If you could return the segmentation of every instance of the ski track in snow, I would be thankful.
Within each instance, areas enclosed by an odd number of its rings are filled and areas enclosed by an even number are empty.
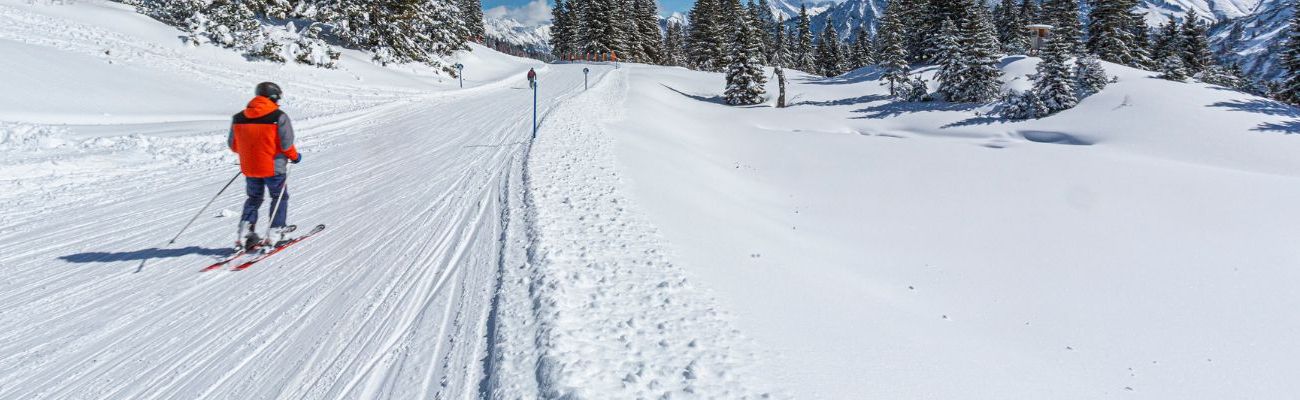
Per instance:
[[[688,283],[683,273],[668,259],[660,236],[623,193],[611,150],[613,138],[600,122],[620,118],[627,85],[625,71],[616,71],[589,91],[564,104],[547,117],[524,163],[523,176],[512,177],[509,184],[525,188],[506,200],[508,204],[523,204],[526,215],[508,214],[503,247],[527,246],[527,254],[509,254],[502,260],[499,286],[490,319],[491,377],[485,385],[492,398],[528,399],[671,398],[737,399],[774,397],[749,379],[748,367],[756,361],[750,343],[731,327],[728,318],[717,310],[713,302]]]
[[[290,217],[297,224],[328,223],[327,231],[244,272],[197,271],[224,252],[234,235],[234,218],[219,217],[222,209],[237,210],[243,196],[239,181],[172,248],[159,248],[235,170],[218,157],[188,164],[149,162],[127,171],[84,171],[85,177],[25,185],[21,194],[7,198],[1,229],[0,327],[0,399],[440,398],[478,398],[503,369],[484,364],[488,330],[524,316],[492,313],[503,257],[518,258],[525,246],[506,245],[502,222],[527,214],[509,191],[518,189],[523,152],[529,132],[531,95],[504,82],[473,90],[403,101],[332,117],[307,120],[299,126],[304,162],[290,171]],[[543,112],[581,88],[581,65],[541,67]],[[222,141],[218,134],[185,137],[186,142]],[[498,391],[499,397],[533,398],[537,393]],[[686,343],[672,343],[671,351],[698,356],[700,351],[685,351]],[[578,284],[543,270],[535,277]],[[585,346],[587,342],[561,342],[557,336],[545,345]],[[576,330],[596,326],[566,321],[558,326]],[[518,110],[510,117],[484,110]],[[695,372],[713,361],[699,358]],[[578,372],[581,365],[566,365],[565,373]],[[587,374],[605,375],[591,364]],[[593,82],[608,68],[596,67]]]

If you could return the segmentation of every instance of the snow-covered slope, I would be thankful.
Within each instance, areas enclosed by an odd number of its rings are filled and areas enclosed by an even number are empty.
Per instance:
[[[790,109],[720,105],[721,75],[675,69],[629,67],[628,114],[604,128],[618,142],[619,172],[672,247],[678,263],[734,311],[741,331],[777,355],[762,365],[797,398],[1065,399],[1131,398],[1160,399],[1285,398],[1300,390],[1291,373],[1300,369],[1300,347],[1293,344],[1300,320],[1288,317],[1299,304],[1300,254],[1293,243],[1300,239],[1300,160],[1300,110],[1262,98],[1195,83],[1177,83],[1152,78],[1153,73],[1106,64],[1119,81],[1072,109],[1039,121],[1009,122],[982,115],[988,108],[940,103],[896,103],[888,100],[871,69],[836,79],[793,77]],[[1009,87],[1025,87],[1035,59],[1005,59]]]
[[[1282,72],[1278,67],[1281,55],[1281,48],[1285,43],[1289,23],[1294,13],[1293,2],[1278,0],[1263,0],[1254,14],[1217,26],[1212,30],[1212,45],[1221,56],[1230,61],[1239,63],[1244,71],[1254,77],[1271,80],[1277,78]]]
[[[1233,19],[1251,15],[1261,3],[1261,0],[1142,0],[1137,8],[1145,12],[1149,26],[1155,26],[1166,21],[1170,16],[1181,21],[1189,10],[1193,11],[1203,20],[1211,23]]]

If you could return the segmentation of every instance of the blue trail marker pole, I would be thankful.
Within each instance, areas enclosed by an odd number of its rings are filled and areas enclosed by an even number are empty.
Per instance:
[[[458,70],[458,74],[459,84],[460,88],[463,88],[463,68],[464,68],[463,64],[459,63],[458,63],[453,66]]]

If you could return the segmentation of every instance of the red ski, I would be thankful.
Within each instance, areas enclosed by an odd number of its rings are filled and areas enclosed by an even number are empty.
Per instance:
[[[249,253],[258,251],[263,246],[257,245],[250,248],[248,247],[240,246],[235,253],[202,269],[201,272],[206,272],[218,269],[240,258]]]
[[[252,266],[252,265],[265,259],[322,231],[325,229],[325,224],[318,225],[307,233],[297,237],[277,244],[265,252],[235,267],[234,271],[242,271]]]
[[[205,272],[215,270],[220,268],[243,256],[248,251],[242,247],[232,255],[213,264],[201,270],[201,272]]]

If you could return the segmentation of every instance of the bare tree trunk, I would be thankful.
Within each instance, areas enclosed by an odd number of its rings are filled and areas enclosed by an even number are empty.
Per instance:
[[[786,81],[784,73],[781,67],[777,66],[775,69],[775,75],[777,76],[779,88],[779,94],[777,102],[777,108],[786,108]]]

